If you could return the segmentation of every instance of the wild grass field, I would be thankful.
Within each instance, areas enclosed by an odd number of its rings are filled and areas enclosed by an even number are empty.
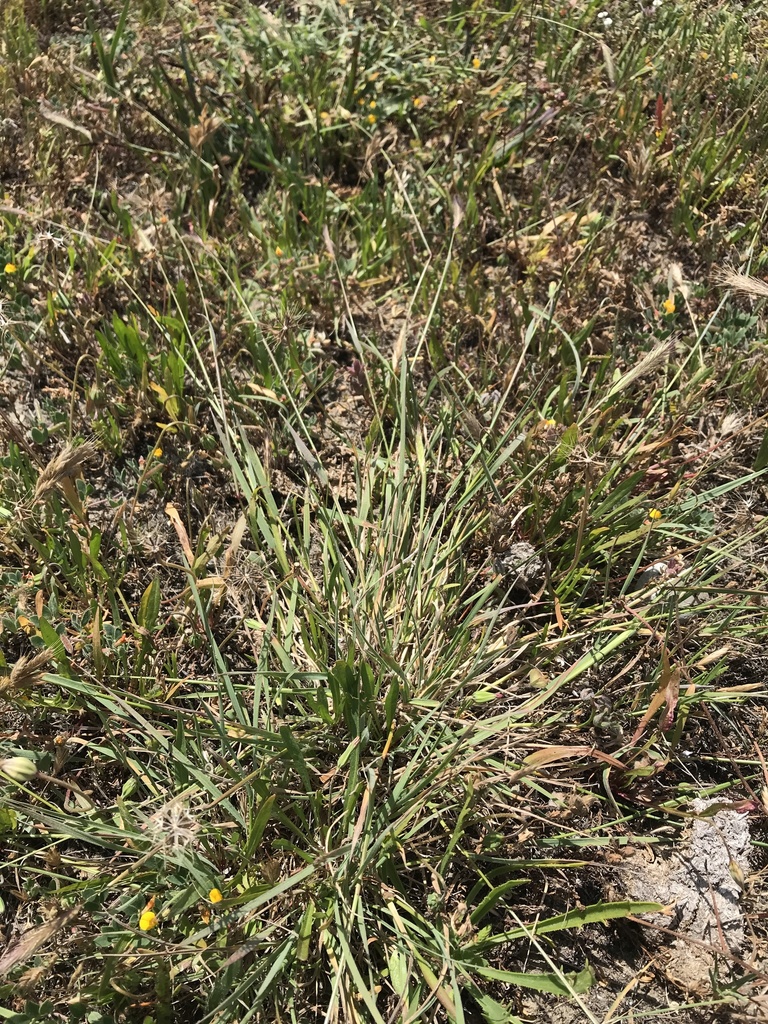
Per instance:
[[[475,0],[244,2],[201,0],[3,0],[0,28],[0,1019],[15,1022],[454,1024],[708,1022],[768,1019],[766,702],[768,470],[767,229],[768,5],[730,0]],[[707,835],[713,840],[703,899],[715,921],[703,939],[651,881]],[[735,888],[716,879],[716,859]]]

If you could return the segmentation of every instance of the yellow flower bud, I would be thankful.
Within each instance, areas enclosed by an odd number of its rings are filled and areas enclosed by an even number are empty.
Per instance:
[[[156,927],[158,921],[157,916],[152,910],[146,910],[140,915],[139,922],[139,928],[143,931],[149,931]]]
[[[209,901],[214,904],[220,903],[224,898],[222,892],[217,888],[212,888],[208,895]]]
[[[11,757],[0,762],[0,771],[13,781],[22,784],[29,781],[35,777],[37,773],[37,769],[33,761],[28,758],[21,756]]]

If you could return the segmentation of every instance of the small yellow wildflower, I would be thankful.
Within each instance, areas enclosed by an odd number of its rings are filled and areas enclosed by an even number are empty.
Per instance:
[[[210,891],[208,895],[209,901],[214,904],[218,904],[224,899],[223,895],[219,889],[214,887]]]
[[[544,426],[548,427],[552,427],[556,425],[556,421],[553,419],[544,419],[541,421]]]
[[[659,509],[654,507],[649,510],[648,514],[648,518],[653,521],[656,521],[662,518],[662,513]]]
[[[283,251],[281,247],[280,246],[276,246],[274,252],[275,250],[275,255],[279,258],[283,256]]]
[[[367,116],[367,119],[368,123],[372,125],[376,123],[376,119],[375,115],[371,114]]]
[[[663,308],[666,313],[670,315],[674,313],[676,308],[675,301],[673,296],[669,296],[663,303]]]
[[[374,109],[375,109],[377,105],[375,100],[371,100],[369,104],[369,108],[373,110]]]
[[[17,268],[15,264],[11,262],[5,263],[4,272],[7,274],[13,274],[17,272]]]
[[[738,77],[738,73],[734,72],[732,72],[730,76],[731,80],[737,80],[739,76]]]
[[[430,55],[428,59],[429,64],[434,64],[436,60],[436,56],[434,55]]]
[[[413,103],[414,107],[418,108],[422,106],[424,102],[423,98],[420,96],[418,96],[413,99]]]
[[[155,928],[158,922],[157,916],[152,910],[145,910],[141,915],[139,919],[139,928],[143,931],[149,931]]]
[[[161,458],[163,454],[163,452],[162,448],[158,446],[153,451],[153,457],[157,459]]]
[[[366,101],[364,97],[360,97],[358,100],[358,105],[362,106],[365,105]]]
[[[472,61],[472,64],[475,69],[479,69],[481,65],[481,62],[479,58],[475,57]]]
[[[710,54],[706,51],[702,50],[699,55],[701,60],[706,62],[709,58]]]

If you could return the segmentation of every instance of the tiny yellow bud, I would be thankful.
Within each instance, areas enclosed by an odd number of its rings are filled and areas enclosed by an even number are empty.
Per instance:
[[[283,251],[280,246],[276,246],[275,249],[275,255],[279,258],[283,256]]]
[[[12,274],[16,273],[17,269],[16,264],[9,262],[5,264],[4,271],[7,274]]]
[[[212,888],[208,895],[209,901],[214,904],[220,903],[224,898],[222,892],[217,888]]]
[[[373,114],[369,114],[367,118],[368,123],[372,125],[376,123],[376,118]]]
[[[436,60],[436,59],[435,55],[430,55],[428,59],[429,64],[434,64]]]
[[[670,296],[664,301],[663,306],[665,312],[670,315],[674,313],[676,308],[675,303],[674,297]]]
[[[479,58],[475,57],[472,61],[472,66],[476,69],[480,68],[481,64],[481,62]]]
[[[662,513],[659,509],[654,507],[649,510],[648,515],[648,519],[656,521],[662,518]]]
[[[22,784],[29,781],[35,777],[37,773],[37,769],[33,761],[28,758],[21,756],[16,756],[4,760],[0,762],[0,771],[13,781],[17,783]]]
[[[154,458],[161,458],[163,454],[163,452],[162,448],[158,447],[157,447],[153,450],[153,454],[152,452]]]
[[[155,928],[158,922],[157,916],[153,911],[147,910],[140,915],[139,922],[139,928],[143,931],[149,931]]]

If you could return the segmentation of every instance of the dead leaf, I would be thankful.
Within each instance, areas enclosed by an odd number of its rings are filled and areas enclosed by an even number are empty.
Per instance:
[[[514,773],[508,781],[514,782],[530,774],[540,768],[558,761],[575,757],[589,756],[622,770],[625,768],[624,763],[613,757],[588,745],[552,745],[543,748],[529,755],[524,759],[522,767]]]
[[[558,627],[563,634],[569,625],[563,616],[559,600],[556,595],[554,598],[554,607],[555,615]]]
[[[679,668],[672,670],[669,664],[666,648],[663,653],[663,661],[658,690],[652,699],[648,708],[637,727],[630,741],[630,745],[635,745],[649,723],[662,706],[667,705],[667,710],[660,725],[663,731],[668,730],[672,722],[679,697],[679,688],[681,672]]]
[[[187,559],[190,569],[194,564],[195,558],[192,551],[188,535],[179,515],[178,511],[172,503],[168,503],[164,509],[169,518],[176,532],[184,554]]]

